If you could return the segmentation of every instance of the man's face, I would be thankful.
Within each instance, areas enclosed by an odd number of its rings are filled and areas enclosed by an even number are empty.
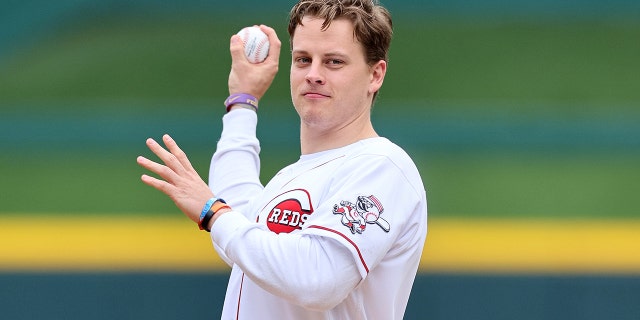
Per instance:
[[[348,126],[359,125],[369,120],[369,114],[373,95],[381,86],[387,64],[383,61],[371,67],[366,63],[362,45],[355,38],[352,23],[344,19],[334,20],[326,31],[320,31],[323,20],[306,16],[302,21],[303,25],[297,27],[292,39],[292,62],[290,75],[291,93],[294,106],[300,116],[303,126],[321,133],[336,132]]]

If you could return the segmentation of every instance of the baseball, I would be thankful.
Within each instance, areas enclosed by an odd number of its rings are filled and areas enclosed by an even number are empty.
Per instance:
[[[269,48],[269,42],[268,37],[260,28],[256,26],[243,28],[238,34],[242,40],[244,45],[245,54],[248,60],[252,63],[258,63],[263,62],[266,58],[268,54]]]

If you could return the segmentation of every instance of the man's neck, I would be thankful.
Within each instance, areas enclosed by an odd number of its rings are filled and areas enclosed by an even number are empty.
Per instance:
[[[301,144],[301,153],[304,155],[340,148],[368,138],[378,137],[370,121],[369,121],[358,127],[350,126],[338,130],[322,131],[308,127],[303,124],[301,126],[300,140]]]

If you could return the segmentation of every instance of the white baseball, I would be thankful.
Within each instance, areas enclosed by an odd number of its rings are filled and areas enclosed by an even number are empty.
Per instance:
[[[268,37],[260,28],[256,26],[243,28],[238,34],[242,40],[244,45],[245,52],[246,58],[252,63],[259,63],[264,61],[268,55],[270,43],[269,42]]]

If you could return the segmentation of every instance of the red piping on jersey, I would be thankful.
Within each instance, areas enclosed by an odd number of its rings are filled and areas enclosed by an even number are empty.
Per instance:
[[[338,231],[321,226],[313,225],[308,227],[310,228],[315,228],[331,232],[336,234],[342,237],[346,240],[355,248],[357,252],[361,262],[365,269],[366,273],[369,273],[369,269],[360,251],[358,246],[350,239],[342,233]]]
[[[236,319],[237,320],[239,319],[240,306],[242,291],[244,279],[245,274],[243,272],[241,280],[240,290],[238,298],[237,308]]]

